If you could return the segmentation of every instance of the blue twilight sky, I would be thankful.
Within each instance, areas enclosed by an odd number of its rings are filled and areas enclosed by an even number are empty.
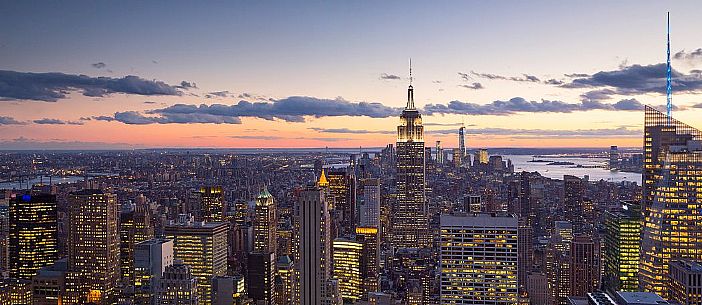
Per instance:
[[[656,89],[632,90],[631,86],[585,79],[586,87],[571,80],[600,72],[632,72],[627,67],[656,65],[665,61],[665,13],[672,12],[672,53],[684,51],[672,64],[687,82],[679,84],[689,89],[674,98],[682,119],[699,125],[702,85],[697,89],[698,69],[702,68],[702,42],[698,39],[702,16],[699,1],[652,2],[638,1],[439,1],[244,1],[201,2],[185,1],[15,1],[0,2],[0,70],[18,72],[0,76],[0,142],[10,146],[18,144],[41,147],[49,142],[104,143],[130,146],[208,146],[231,147],[270,146],[380,146],[394,141],[391,132],[398,122],[386,112],[404,106],[408,59],[413,59],[417,106],[448,105],[452,100],[479,106],[518,98],[538,102],[545,100],[579,104],[587,92],[612,90],[600,101],[608,105],[632,99],[644,104],[663,104],[665,99]],[[474,144],[482,146],[593,146],[613,144],[636,146],[640,141],[633,131],[640,127],[642,114],[625,107],[582,111],[516,110],[497,116],[485,111],[429,111],[426,107],[425,121],[439,126],[464,121],[475,130]],[[275,104],[295,96],[314,98],[316,102],[343,101],[354,110],[357,102],[376,102],[393,109],[381,109],[382,114],[356,116],[339,113],[272,109],[270,116],[247,115],[235,109],[223,114],[208,110],[173,119],[160,111],[176,104],[232,106],[243,100]],[[149,92],[98,85],[76,85],[63,79],[50,82],[24,72],[51,73],[120,79],[131,74],[145,81],[157,81],[177,89],[177,93]],[[47,87],[66,96],[48,101],[18,93],[33,88]],[[453,141],[454,135],[438,130],[427,138]],[[534,135],[541,129],[553,131],[543,141]],[[599,135],[619,140],[601,142]],[[129,111],[131,121],[117,114]],[[180,82],[194,83],[196,87],[185,88]],[[43,119],[57,120],[66,124],[51,124]],[[136,134],[127,138],[125,129]]]

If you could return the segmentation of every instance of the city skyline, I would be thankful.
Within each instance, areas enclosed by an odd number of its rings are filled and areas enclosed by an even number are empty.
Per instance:
[[[407,60],[413,58],[413,84],[416,89],[416,105],[423,116],[427,143],[441,141],[444,148],[458,147],[457,130],[464,124],[467,150],[485,147],[641,147],[643,105],[665,107],[665,13],[671,11],[671,49],[675,116],[695,127],[702,110],[702,47],[695,43],[695,2],[638,5],[631,2],[578,4],[577,15],[571,5],[540,3],[454,3],[439,8],[414,2],[403,6],[396,2],[378,3],[373,11],[360,3],[307,5],[232,3],[203,8],[174,3],[164,15],[165,3],[128,3],[121,5],[74,2],[64,6],[11,4],[0,24],[9,30],[0,44],[5,55],[0,60],[0,145],[5,149],[118,149],[175,147],[251,148],[256,147],[381,147],[393,142],[399,113],[405,104],[403,90],[409,84]]]

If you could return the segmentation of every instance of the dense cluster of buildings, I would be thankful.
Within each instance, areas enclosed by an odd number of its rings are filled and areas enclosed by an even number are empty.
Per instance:
[[[337,152],[234,154],[224,151],[152,151],[60,153],[8,153],[0,156],[2,174],[6,177],[29,173],[103,173],[64,183],[26,183],[25,187],[3,190],[0,202],[0,305],[118,304],[122,305],[345,304],[534,304],[543,305],[596,304],[700,304],[702,300],[702,149],[702,133],[650,107],[645,110],[643,183],[596,181],[569,175],[554,180],[533,172],[515,172],[512,163],[483,149],[467,151],[463,126],[458,131],[458,148],[447,149],[437,142],[434,150],[425,144],[421,113],[415,108],[412,85],[397,130],[397,141],[376,154]],[[613,146],[609,165],[621,167],[621,158]]]

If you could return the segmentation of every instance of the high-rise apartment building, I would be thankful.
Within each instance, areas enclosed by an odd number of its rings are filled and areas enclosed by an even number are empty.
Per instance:
[[[227,268],[227,234],[228,224],[220,222],[195,222],[190,215],[180,215],[178,222],[171,223],[164,228],[164,234],[167,239],[173,240],[174,246],[174,258],[189,266],[194,277],[197,278],[198,285],[199,305],[210,305],[211,301],[211,281],[214,276],[221,276],[226,274]]]
[[[563,180],[564,186],[563,209],[564,217],[572,223],[575,231],[578,232],[582,231],[584,225],[585,225],[583,217],[583,204],[585,193],[585,186],[583,180],[575,176],[569,175],[564,175]]]
[[[25,192],[9,200],[9,228],[8,232],[9,250],[9,273],[11,278],[29,280],[43,267],[51,265],[58,259],[57,237],[58,231],[56,195],[46,194],[33,195]]]
[[[111,304],[117,299],[117,284],[120,277],[119,260],[120,254],[119,249],[120,241],[118,228],[119,214],[119,208],[116,195],[105,191],[94,189],[87,189],[70,193],[68,197],[69,209],[68,264],[67,283],[67,304],[72,304],[81,300],[86,300],[101,304]]]
[[[408,91],[407,104],[400,117],[400,124],[397,128],[397,146],[396,179],[397,199],[393,207],[392,216],[392,227],[391,244],[397,248],[428,247],[432,241],[425,200],[425,192],[426,184],[425,179],[424,132],[421,115],[414,105],[413,88],[410,84]]]
[[[640,269],[639,276],[641,290],[655,292],[666,298],[670,296],[665,288],[669,286],[668,265],[671,260],[681,259],[702,260],[702,216],[699,212],[702,207],[702,132],[668,116],[651,107],[647,106],[645,110],[644,139],[644,164],[642,205],[644,220]]]
[[[518,255],[518,221],[516,217],[510,215],[498,216],[487,214],[477,214],[470,216],[457,216],[441,215],[440,255],[440,304],[517,304],[518,298],[517,267]]]

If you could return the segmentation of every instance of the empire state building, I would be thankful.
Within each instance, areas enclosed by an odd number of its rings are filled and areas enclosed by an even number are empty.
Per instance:
[[[425,154],[424,135],[421,116],[414,104],[412,84],[408,89],[407,104],[400,117],[400,124],[397,128],[397,164],[396,184],[397,194],[397,199],[393,207],[392,220],[392,245],[396,248],[413,248],[430,246],[431,238],[425,201]]]

